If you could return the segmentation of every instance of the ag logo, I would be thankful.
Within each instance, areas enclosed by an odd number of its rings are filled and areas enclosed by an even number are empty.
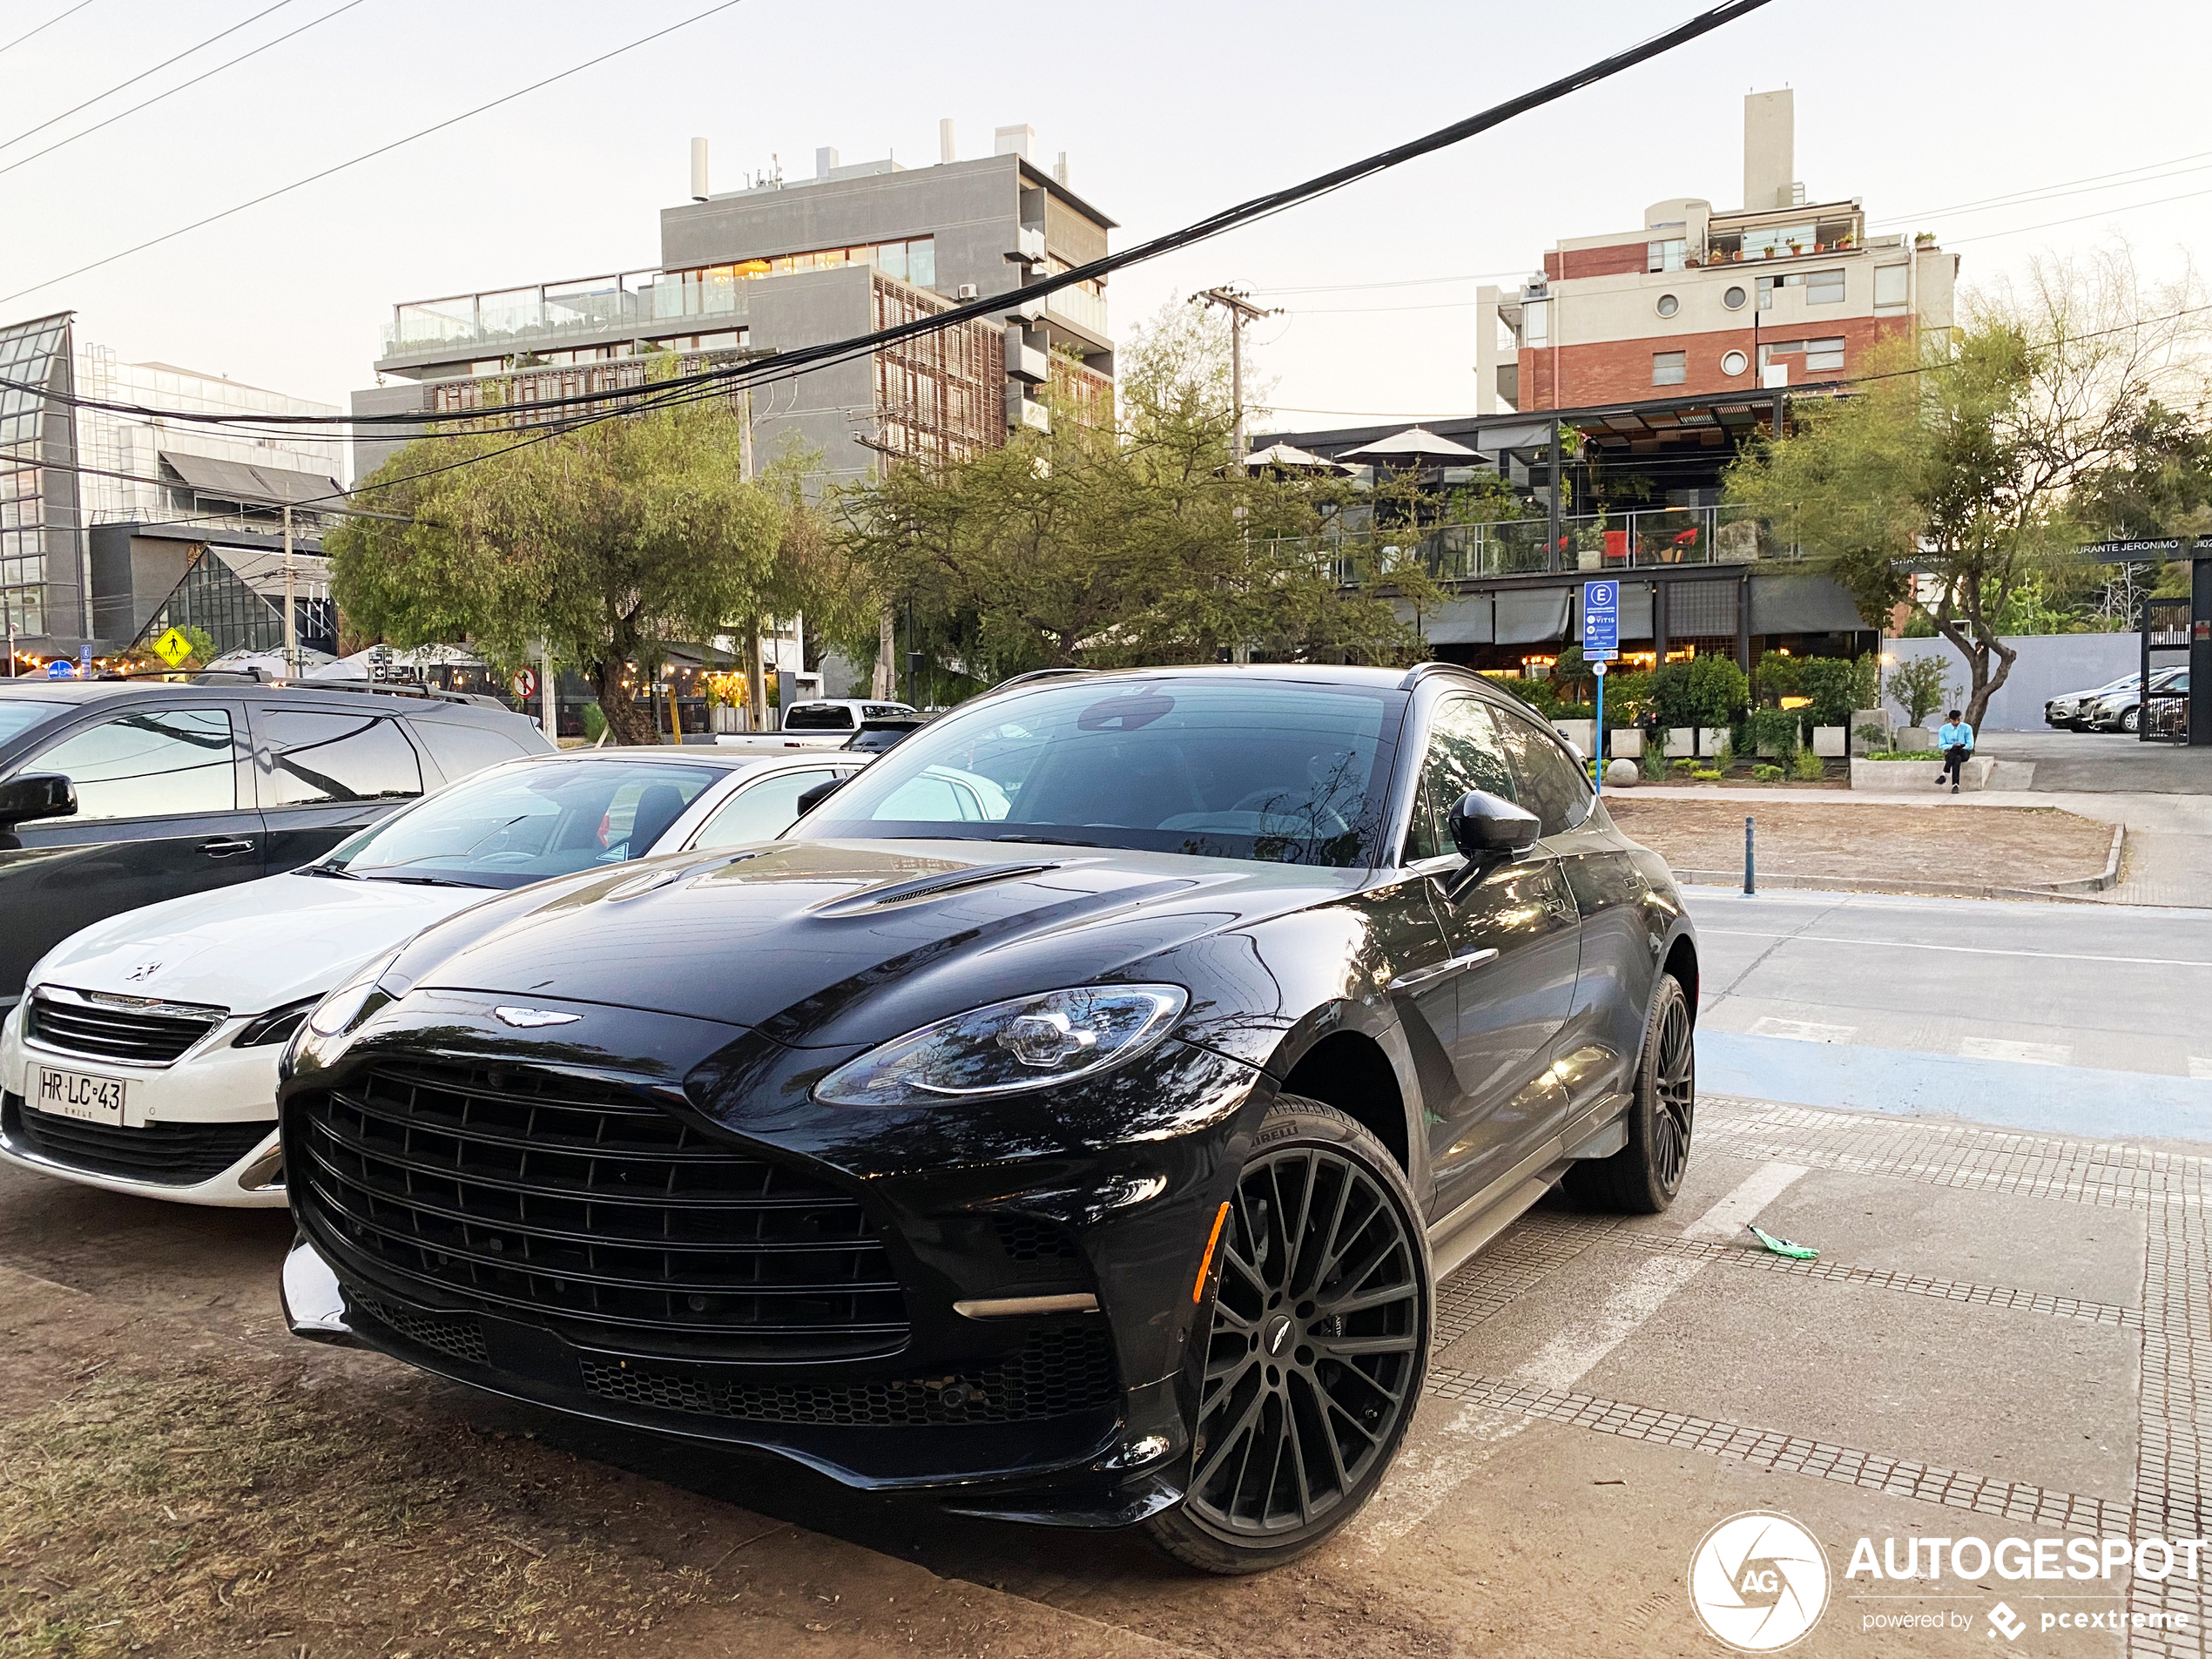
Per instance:
[[[1743,1652],[1768,1653],[1789,1647],[1809,1633],[1821,1616],[1829,1596],[1830,1572],[1824,1551],[1809,1532],[1788,1516],[1765,1512],[1748,1512],[1725,1520],[1706,1535],[1693,1555],[1689,1582],[1692,1607],[1707,1630],[1722,1643]]]

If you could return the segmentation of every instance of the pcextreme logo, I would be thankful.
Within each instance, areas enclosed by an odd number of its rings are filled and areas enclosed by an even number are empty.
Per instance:
[[[1746,1653],[1770,1653],[1790,1647],[1811,1631],[1828,1605],[1831,1574],[1824,1551],[1810,1532],[1789,1516],[1770,1512],[1745,1512],[1725,1520],[1708,1533],[1693,1554],[1688,1581],[1692,1607],[1708,1632],[1728,1647]]]

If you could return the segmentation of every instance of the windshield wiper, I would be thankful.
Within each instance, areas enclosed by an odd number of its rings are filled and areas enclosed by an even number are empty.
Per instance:
[[[404,875],[371,874],[359,879],[403,884],[443,887],[485,887],[488,884],[439,876],[415,874]]]
[[[356,880],[364,879],[341,867],[320,863],[315,863],[297,867],[293,873],[305,875]]]
[[[1098,841],[1028,834],[1008,834],[992,837],[995,841],[1036,844],[1040,845],[1102,847],[1108,845]]]

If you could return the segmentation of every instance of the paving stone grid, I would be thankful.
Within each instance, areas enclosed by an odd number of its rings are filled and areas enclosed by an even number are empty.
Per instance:
[[[2053,1529],[2111,1535],[2206,1537],[2212,1515],[2206,1441],[2212,1430],[2212,1250],[2203,1200],[2211,1157],[1925,1119],[1891,1119],[1723,1096],[1702,1100],[1698,1136],[1723,1156],[2143,1212],[2148,1234],[2141,1309],[1837,1263],[1794,1261],[1731,1244],[1641,1231],[1624,1219],[1534,1212],[1438,1289],[1440,1352],[1595,1245],[1705,1258],[1733,1269],[1783,1273],[1973,1305],[2033,1312],[2138,1332],[2141,1340],[2138,1459],[2130,1504],[2046,1489],[1767,1431],[1443,1367],[1432,1368],[1426,1391],[1443,1400],[1472,1404]],[[2211,1599],[2201,1581],[2131,1579],[2130,1613],[2182,1624],[2128,1632],[2129,1659],[2207,1659]]]

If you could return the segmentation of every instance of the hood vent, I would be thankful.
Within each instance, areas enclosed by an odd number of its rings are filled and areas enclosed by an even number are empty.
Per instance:
[[[924,876],[880,887],[826,904],[814,913],[819,915],[839,917],[870,914],[884,908],[930,899],[979,887],[1048,873],[1061,867],[1057,861],[985,866],[939,874]]]

